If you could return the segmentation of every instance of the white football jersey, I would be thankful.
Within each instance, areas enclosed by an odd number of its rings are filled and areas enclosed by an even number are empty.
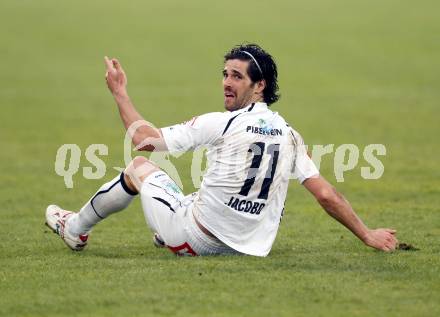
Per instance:
[[[202,184],[194,203],[193,212],[198,221],[224,243],[239,252],[259,256],[265,256],[269,253],[275,238],[283,212],[289,180],[294,175],[301,182],[319,173],[312,161],[307,154],[300,135],[290,127],[279,114],[268,109],[266,103],[258,102],[236,111],[210,113],[195,117],[188,122],[161,129],[168,149],[171,153],[193,150],[200,146],[207,146],[207,171],[203,178]]]

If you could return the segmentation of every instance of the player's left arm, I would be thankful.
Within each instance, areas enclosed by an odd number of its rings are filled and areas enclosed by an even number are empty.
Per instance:
[[[122,67],[117,59],[110,59],[105,56],[106,72],[106,79],[107,85],[115,100],[119,110],[120,116],[126,130],[128,131],[137,150],[141,150],[152,151],[156,150],[161,151],[166,151],[167,147],[162,134],[161,130],[155,127],[144,119],[137,111],[128,94],[127,89],[127,77]]]
[[[362,241],[367,245],[376,249],[387,251],[391,251],[395,249],[398,242],[395,236],[396,230],[386,228],[374,229],[369,229],[357,215],[347,200],[330,184],[321,176],[319,175],[306,179],[303,184],[314,196],[327,213],[346,227]]]

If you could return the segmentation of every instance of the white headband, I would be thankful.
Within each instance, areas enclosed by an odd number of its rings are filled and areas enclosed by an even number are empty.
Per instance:
[[[242,50],[240,51],[246,54],[251,57],[254,62],[259,70],[264,80],[264,78],[263,73],[261,68],[260,67],[260,66],[257,61],[252,54],[246,51]]]

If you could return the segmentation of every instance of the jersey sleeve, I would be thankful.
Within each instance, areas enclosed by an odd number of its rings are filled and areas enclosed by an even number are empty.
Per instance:
[[[301,185],[306,179],[319,175],[319,172],[316,166],[312,160],[309,156],[303,139],[299,133],[292,129],[291,129],[290,133],[292,138],[295,152],[293,170],[293,177],[297,179]]]
[[[190,120],[186,122],[167,127],[161,128],[162,133],[169,152],[173,154],[193,150],[202,145],[212,145],[221,137],[224,118],[224,114],[220,112],[215,112],[194,117]]]

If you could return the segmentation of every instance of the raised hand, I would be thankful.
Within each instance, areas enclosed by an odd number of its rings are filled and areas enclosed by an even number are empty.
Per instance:
[[[107,85],[112,94],[115,95],[121,94],[126,92],[127,78],[125,73],[122,67],[117,59],[109,59],[106,55],[104,58],[106,66],[106,77],[105,75]]]

